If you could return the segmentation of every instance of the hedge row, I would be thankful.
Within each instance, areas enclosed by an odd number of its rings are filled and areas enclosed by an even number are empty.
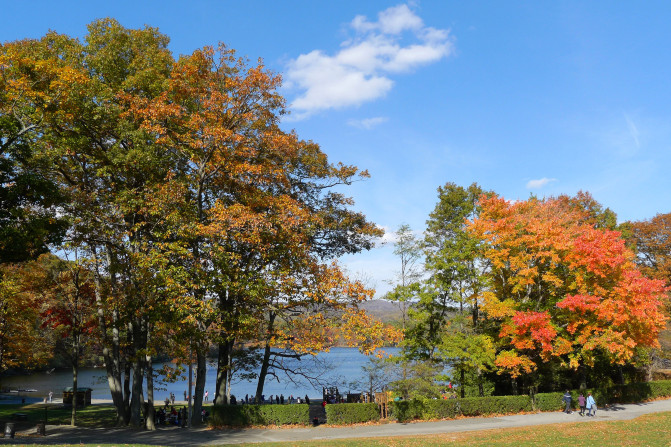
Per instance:
[[[516,413],[533,410],[531,399],[527,396],[492,396],[481,398],[476,397],[460,399],[434,400],[413,400],[393,402],[391,413],[398,421],[403,422],[415,419],[445,419],[454,418],[461,415],[466,416],[480,416],[484,415]]]
[[[272,425],[307,425],[309,422],[309,405],[304,405],[292,404],[290,405],[218,405],[212,406],[211,414],[208,421],[210,425],[215,427],[226,426]]]
[[[378,421],[380,418],[380,411],[378,405],[374,403],[343,403],[341,404],[330,404],[325,406],[326,414],[326,419],[328,424],[343,425],[372,421]]]
[[[474,398],[439,400],[414,400],[394,402],[391,407],[391,413],[398,421],[403,422],[415,419],[425,420],[430,419],[447,419],[462,415],[467,416],[480,416],[494,414],[507,414],[534,411],[546,412],[563,410],[565,406],[563,399],[564,392],[554,392],[550,393],[538,393],[532,399],[529,395],[513,396],[492,396],[481,398]],[[638,383],[614,386],[604,389],[597,389],[592,391],[598,406],[614,403],[633,403],[661,397],[671,397],[671,381],[654,381],[656,382]],[[572,407],[577,409],[579,391],[572,391]]]
[[[423,420],[434,419],[448,419],[460,416],[481,416],[495,414],[509,414],[530,411],[558,411],[565,408],[562,392],[537,393],[532,399],[529,395],[513,396],[496,396],[441,400],[411,400],[390,403],[390,415],[401,422],[417,419]],[[213,406],[209,425],[218,426],[227,426],[309,424],[309,405],[227,405],[225,406]],[[621,385],[592,391],[598,406],[614,403],[633,403],[663,397],[671,397],[671,381],[656,381],[652,382]],[[376,421],[380,419],[379,409],[375,403],[367,404],[332,404],[326,406],[327,423],[337,425]],[[572,406],[576,408],[579,391],[572,391]]]
[[[607,392],[608,399],[608,403],[633,403],[655,398],[666,397],[671,397],[671,379],[664,381],[656,381],[652,382],[636,383],[625,385],[617,385],[609,388]]]
[[[517,413],[534,410],[529,396],[521,395],[517,396],[492,396],[479,398],[475,397],[461,399],[457,399],[459,402],[462,416],[476,416],[494,414],[502,414]]]

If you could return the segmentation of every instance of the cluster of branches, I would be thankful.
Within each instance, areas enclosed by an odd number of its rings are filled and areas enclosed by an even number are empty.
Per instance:
[[[276,92],[281,80],[260,64],[252,65],[224,46],[200,49],[175,59],[167,47],[169,39],[155,28],[127,29],[112,19],[90,23],[84,42],[52,32],[41,39],[12,42],[0,46],[0,144],[2,148],[3,238],[0,242],[4,264],[33,258],[59,241],[78,253],[76,266],[85,270],[75,287],[96,323],[95,343],[100,346],[119,423],[139,426],[144,407],[147,428],[153,428],[153,357],[165,351],[179,363],[197,363],[194,416],[199,414],[205,386],[206,355],[212,343],[219,348],[215,403],[228,403],[236,353],[241,341],[264,351],[257,395],[263,392],[263,383],[278,356],[302,357],[328,348],[333,341],[328,328],[339,327],[349,343],[369,352],[382,341],[383,328],[356,307],[373,293],[362,284],[348,279],[334,260],[340,255],[369,249],[382,231],[351,208],[351,200],[337,190],[369,175],[353,166],[330,163],[317,144],[280,129],[280,119],[286,112],[284,99]],[[2,288],[2,294],[16,296],[14,283]],[[89,328],[91,319],[81,318],[77,327]],[[15,348],[3,342],[0,352],[14,352]],[[26,187],[31,182],[49,193]]]
[[[618,227],[614,213],[598,204],[588,193],[544,199],[533,197],[525,201],[508,201],[474,184],[467,189],[450,183],[438,189],[439,202],[429,218],[424,239],[418,240],[406,225],[397,232],[396,254],[401,258],[402,269],[395,288],[388,296],[406,309],[411,323],[404,330],[403,361],[410,365],[414,362],[426,362],[441,371],[445,366],[451,372],[445,379],[460,382],[462,396],[469,388],[473,394],[484,395],[486,385],[498,392],[519,392],[519,385],[532,392],[537,389],[584,385],[589,378],[595,384],[613,371],[623,381],[626,367],[634,373],[649,362],[667,318],[664,311],[671,278],[668,273],[669,254],[668,215],[661,215],[648,222],[625,223]]]

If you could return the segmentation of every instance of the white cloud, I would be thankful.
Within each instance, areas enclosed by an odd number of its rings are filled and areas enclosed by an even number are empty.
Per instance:
[[[528,181],[526,185],[527,189],[539,189],[552,182],[554,182],[558,180],[554,178],[542,178],[540,179],[532,180]]]
[[[349,25],[356,35],[341,44],[341,50],[331,56],[318,49],[301,55],[288,63],[285,76],[288,86],[298,89],[300,93],[292,103],[291,108],[300,119],[317,111],[355,106],[384,97],[394,86],[389,74],[412,71],[418,67],[435,62],[449,55],[452,50],[452,43],[448,31],[425,26],[422,20],[406,5],[399,5],[380,12],[377,21],[371,23],[365,16],[356,16]],[[411,42],[404,45],[401,40]]]
[[[387,121],[389,119],[386,117],[372,117],[374,118],[369,118],[358,120],[353,120],[355,119],[348,120],[347,124],[360,129],[369,130],[374,127]]]
[[[377,244],[382,245],[392,244],[396,242],[397,238],[395,230],[387,226],[383,226],[380,228],[382,228],[384,232],[383,236],[379,237],[377,240]]]

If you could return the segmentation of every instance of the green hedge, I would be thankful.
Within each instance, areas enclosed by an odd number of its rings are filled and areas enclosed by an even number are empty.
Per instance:
[[[216,427],[221,426],[276,425],[305,425],[309,424],[309,406],[300,404],[288,404],[286,405],[216,405],[211,407],[211,414],[208,421],[209,425]]]
[[[549,393],[539,393],[535,394],[534,399],[534,409],[541,412],[547,412],[563,410],[565,409],[565,404],[563,401],[564,392],[553,392]],[[572,392],[572,403],[577,403],[577,396],[574,396]]]
[[[395,401],[390,403],[389,412],[389,416],[401,422],[405,422],[418,419],[423,420],[456,418],[460,413],[458,399],[425,399],[413,399],[404,401]]]
[[[391,415],[400,422],[404,422],[416,419],[426,420],[431,419],[448,419],[460,416],[474,416],[496,414],[507,414],[533,410],[531,399],[526,395],[520,396],[490,396],[481,398],[477,397],[460,399],[434,400],[413,400],[393,402],[391,406]]]
[[[478,398],[477,397],[471,398],[457,399],[459,403],[462,416],[475,416],[495,414],[504,414],[517,413],[533,410],[532,402],[530,396],[526,395],[519,395],[517,396],[493,396]]]
[[[537,393],[532,400],[528,395],[514,396],[495,396],[440,400],[436,399],[399,401],[390,403],[389,410],[390,416],[401,422],[413,420],[448,419],[460,416],[478,416],[496,414],[508,414],[534,410],[543,412],[564,410],[565,406],[563,402],[563,392]],[[243,405],[213,406],[209,425],[225,426],[309,424],[309,412],[308,405]],[[599,407],[612,403],[633,403],[663,397],[671,397],[671,381],[656,381],[645,383],[636,383],[591,390]],[[372,402],[368,404],[331,404],[326,406],[327,422],[334,425],[376,421],[380,418],[378,406]],[[572,407],[576,408],[579,391],[572,391]]]
[[[373,403],[341,403],[339,404],[327,404],[325,408],[326,412],[326,419],[328,424],[342,425],[372,421],[378,421],[380,418],[380,411],[377,404]]]
[[[671,381],[660,381],[637,383],[622,385],[618,385],[609,387],[605,396],[601,393],[596,393],[597,404],[600,403],[599,398],[601,398],[603,403],[629,403],[638,402],[651,399],[663,397],[671,397]],[[602,400],[607,396],[607,402]]]
[[[413,399],[412,400],[396,401],[390,403],[389,408],[389,415],[400,422],[405,422],[417,419],[429,419],[428,417],[424,417],[425,405],[423,400]]]
[[[427,400],[424,402],[423,411],[421,415],[421,419],[444,419],[455,418],[460,414],[459,403],[459,399],[442,399],[440,400]]]

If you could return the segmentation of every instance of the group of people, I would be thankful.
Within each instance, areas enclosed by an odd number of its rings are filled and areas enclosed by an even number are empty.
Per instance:
[[[156,413],[156,420],[159,425],[175,425],[185,427],[187,423],[188,412],[186,407],[177,410],[172,405],[168,411],[168,403],[165,407],[161,407]],[[201,420],[206,423],[209,413],[204,407],[201,411]]]
[[[587,416],[592,417],[596,416],[597,407],[596,402],[591,392],[585,397],[582,392],[578,398],[578,402],[580,409],[579,415],[584,416],[587,410]],[[571,406],[572,397],[570,392],[571,391],[567,390],[562,399],[566,405],[565,411],[568,415],[572,413]]]
[[[156,414],[156,419],[159,425],[166,425],[166,424],[179,426],[186,422],[187,416],[187,411],[186,407],[182,407],[180,410],[176,410],[174,406],[171,406],[170,410],[167,409],[168,405],[166,403],[166,406],[159,409]]]
[[[300,404],[303,403],[307,403],[309,406],[310,400],[306,393],[305,399],[299,397],[295,398],[291,394],[286,400],[283,394],[277,395],[271,395],[267,401],[265,394],[261,394],[261,403],[278,404],[278,405],[287,403],[291,404],[296,403]],[[248,394],[246,394],[243,402],[241,403],[247,404],[251,404],[255,403],[255,397]],[[237,402],[234,396],[231,396],[231,404],[236,404]]]

